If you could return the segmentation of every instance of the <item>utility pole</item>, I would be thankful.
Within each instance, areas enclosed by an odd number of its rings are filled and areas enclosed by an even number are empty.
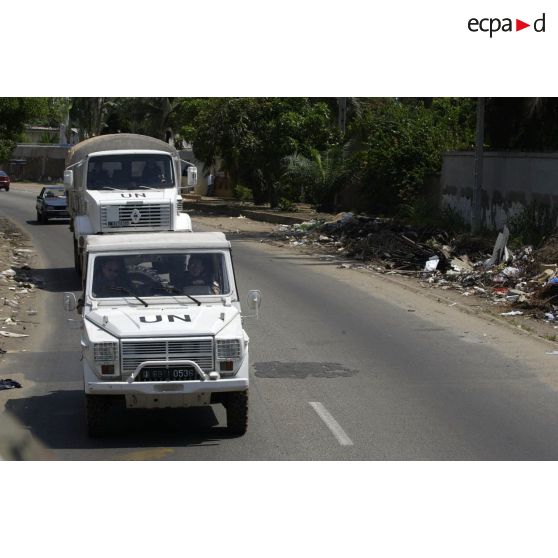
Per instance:
[[[484,122],[485,98],[477,98],[476,123],[475,157],[474,166],[474,181],[472,201],[471,233],[476,234],[480,231],[481,225],[482,195],[483,156],[484,132]]]

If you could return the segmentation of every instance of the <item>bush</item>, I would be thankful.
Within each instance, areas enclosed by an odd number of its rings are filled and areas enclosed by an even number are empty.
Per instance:
[[[234,197],[238,200],[244,202],[252,202],[253,200],[252,190],[251,189],[239,184],[234,189]]]
[[[538,247],[543,244],[545,240],[557,230],[558,208],[549,206],[539,202],[532,202],[521,212],[509,218],[507,224],[514,241],[521,245],[531,245]]]

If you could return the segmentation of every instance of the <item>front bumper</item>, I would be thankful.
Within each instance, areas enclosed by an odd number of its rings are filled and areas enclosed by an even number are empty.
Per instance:
[[[105,395],[126,395],[163,396],[175,397],[192,394],[205,394],[240,391],[245,391],[249,388],[248,365],[248,354],[246,353],[238,372],[234,377],[226,378],[198,380],[150,382],[127,380],[99,380],[87,361],[83,360],[84,370],[84,389],[86,394]]]
[[[66,209],[60,210],[48,208],[44,209],[43,210],[44,214],[49,218],[69,218],[69,213]]]

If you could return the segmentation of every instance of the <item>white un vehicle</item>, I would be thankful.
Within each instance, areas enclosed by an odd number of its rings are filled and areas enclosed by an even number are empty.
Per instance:
[[[197,181],[197,167],[186,161],[182,161],[174,147],[160,140],[151,137],[134,134],[111,134],[88,139],[72,147],[67,157],[64,181],[70,217],[70,228],[74,236],[74,259],[76,271],[81,274],[83,265],[85,236],[93,234],[122,233],[134,232],[192,231],[190,217],[182,210],[182,193],[195,185]]]
[[[84,293],[78,309],[81,313],[84,387],[89,434],[93,436],[103,435],[112,427],[114,409],[146,409],[203,406],[220,403],[226,408],[228,430],[237,436],[246,433],[248,414],[249,365],[249,338],[242,326],[240,301],[234,275],[229,241],[220,232],[198,233],[162,232],[157,234],[133,233],[126,235],[91,235],[85,241]],[[248,306],[253,318],[258,316],[262,293],[254,289],[248,293]],[[77,305],[74,293],[64,293],[66,311],[74,311]]]

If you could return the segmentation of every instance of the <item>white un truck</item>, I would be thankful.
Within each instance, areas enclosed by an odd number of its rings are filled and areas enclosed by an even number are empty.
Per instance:
[[[74,146],[69,152],[66,162],[67,167],[64,173],[64,181],[70,217],[70,228],[73,234],[75,268],[78,273],[82,272],[85,236],[93,234],[120,233],[144,231],[158,232],[163,231],[192,231],[191,221],[188,215],[182,211],[182,188],[192,188],[197,180],[197,171],[194,165],[186,161],[181,161],[176,149],[163,141],[150,137],[134,134],[112,134],[88,139]]]
[[[226,410],[228,431],[237,435],[243,435],[247,429],[249,374],[249,338],[242,326],[239,294],[235,280],[229,241],[219,232],[198,233],[162,232],[157,234],[133,233],[126,235],[90,235],[85,238],[84,292],[78,308],[81,313],[84,387],[89,434],[93,436],[103,435],[112,426],[119,409],[157,409],[222,404]],[[248,292],[248,306],[253,318],[258,316],[262,293],[256,290]],[[67,311],[74,311],[77,305],[74,293],[64,293],[64,304]]]

